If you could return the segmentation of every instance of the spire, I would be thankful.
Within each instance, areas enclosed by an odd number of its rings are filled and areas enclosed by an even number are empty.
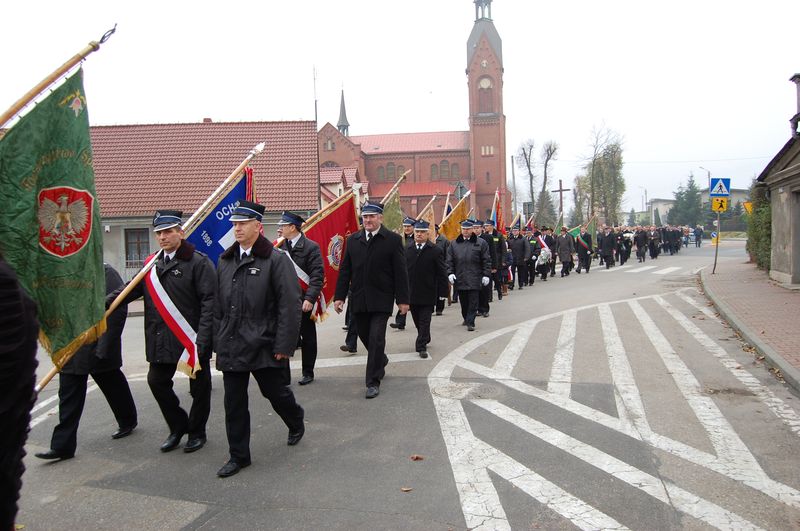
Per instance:
[[[491,4],[492,0],[474,0],[475,6],[475,15],[476,21],[482,19],[487,19],[491,20]]]
[[[346,115],[344,96],[343,88],[341,94],[340,113],[337,125],[339,132],[346,136],[349,136],[349,124]]]

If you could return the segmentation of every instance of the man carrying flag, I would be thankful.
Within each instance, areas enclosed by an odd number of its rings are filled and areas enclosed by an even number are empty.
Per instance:
[[[123,300],[125,304],[144,297],[146,357],[150,365],[147,378],[148,384],[169,428],[169,435],[160,448],[162,452],[168,452],[178,447],[183,436],[188,433],[188,439],[183,452],[193,452],[203,447],[206,442],[206,424],[210,413],[211,393],[211,376],[209,364],[212,352],[213,308],[217,287],[216,273],[209,258],[196,250],[194,245],[184,239],[184,232],[181,226],[183,212],[174,210],[159,210],[153,217],[153,229],[161,249],[154,267],[148,272],[144,283],[138,283]],[[189,373],[192,405],[188,415],[181,407],[173,388],[173,377],[177,369]],[[124,285],[106,298],[108,304],[124,290]]]
[[[312,312],[320,294],[324,281],[324,269],[321,251],[319,245],[314,241],[307,238],[300,229],[306,220],[295,213],[284,211],[278,225],[278,236],[284,238],[279,247],[289,255],[298,278],[303,298],[299,342],[302,354],[302,377],[298,384],[306,385],[314,381],[314,368],[317,355],[317,342],[315,322],[312,318]]]

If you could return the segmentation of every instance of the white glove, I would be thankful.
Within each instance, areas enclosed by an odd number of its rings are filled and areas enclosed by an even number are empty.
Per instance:
[[[490,281],[489,277],[484,276],[483,278],[482,276],[481,282],[483,286],[487,286],[488,285]]]
[[[440,302],[441,301],[443,301],[447,300],[447,297],[439,297]]]
[[[456,279],[456,277],[454,274],[450,274],[448,277],[449,282],[453,285]]]

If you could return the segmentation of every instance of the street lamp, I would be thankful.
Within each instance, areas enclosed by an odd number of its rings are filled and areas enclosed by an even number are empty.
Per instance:
[[[650,207],[648,199],[647,190],[647,189],[641,186],[638,187],[643,190],[644,190],[644,199],[643,206],[642,210],[646,212],[650,212]],[[649,215],[648,217],[649,219],[653,216]],[[651,219],[651,221],[651,226],[653,223]]]
[[[707,172],[708,180],[708,189],[710,193],[711,187],[711,171],[701,166],[699,166],[699,168]]]

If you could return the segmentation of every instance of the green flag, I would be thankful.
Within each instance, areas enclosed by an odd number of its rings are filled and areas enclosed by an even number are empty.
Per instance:
[[[81,68],[0,138],[0,243],[0,250],[15,270],[24,288],[37,303],[41,328],[40,341],[50,354],[56,367],[61,367],[75,349],[85,342],[92,342],[105,330],[104,303],[105,292],[99,208],[95,192],[88,118]]]
[[[400,196],[399,191],[397,188],[385,202],[383,212],[383,224],[390,230],[398,233],[402,233],[402,224],[404,217],[400,204]]]

